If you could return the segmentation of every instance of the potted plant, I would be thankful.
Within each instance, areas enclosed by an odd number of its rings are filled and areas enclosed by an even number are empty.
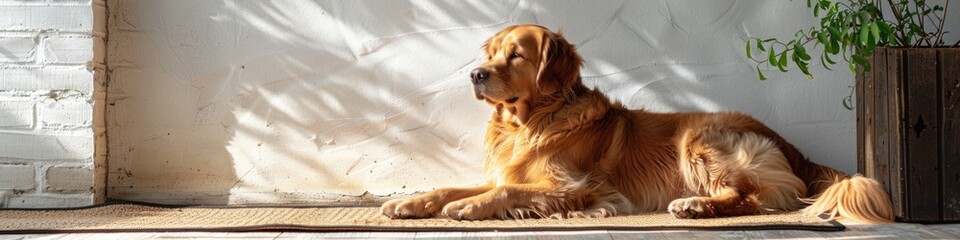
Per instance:
[[[786,72],[793,65],[810,78],[809,64],[814,60],[827,69],[841,61],[846,62],[856,77],[856,93],[858,172],[881,182],[891,195],[898,218],[904,221],[928,222],[960,220],[960,99],[960,41],[947,43],[943,37],[948,33],[944,28],[950,0],[945,1],[943,6],[930,4],[923,0],[889,0],[885,1],[851,0],[843,1],[807,0],[806,4],[820,21],[820,25],[806,30],[800,30],[788,41],[750,37],[746,44],[746,55],[755,62],[758,78],[765,81],[762,66]],[[855,108],[849,95],[841,102],[849,109]]]

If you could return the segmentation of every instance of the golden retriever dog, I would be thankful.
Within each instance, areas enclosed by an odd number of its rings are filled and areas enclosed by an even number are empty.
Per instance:
[[[666,211],[678,218],[709,218],[801,210],[810,215],[829,214],[834,218],[865,222],[889,222],[893,220],[892,205],[887,194],[875,180],[857,176],[850,177],[839,171],[810,162],[792,145],[774,131],[747,115],[734,112],[708,113],[662,113],[627,109],[618,102],[612,102],[601,92],[583,85],[579,73],[582,61],[575,48],[559,34],[537,25],[509,26],[485,42],[486,61],[470,73],[476,98],[494,107],[485,138],[483,171],[489,182],[478,187],[442,188],[413,198],[391,200],[382,205],[382,214],[391,218],[447,217],[459,220],[542,218],[604,217],[632,213]]]

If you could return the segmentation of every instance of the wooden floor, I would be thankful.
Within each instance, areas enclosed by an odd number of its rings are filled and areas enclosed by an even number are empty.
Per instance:
[[[648,231],[644,232],[622,231],[537,232],[422,232],[418,233],[392,232],[383,233],[377,232],[308,233],[302,232],[273,232],[227,233],[192,232],[168,233],[114,233],[68,234],[10,235],[0,235],[0,240],[25,239],[89,239],[93,240],[132,239],[562,239],[758,239],[827,239],[831,238],[842,239],[960,239],[960,224],[947,224],[929,225],[899,223],[886,225],[847,224],[847,230],[840,232],[822,232],[793,230],[787,231]]]

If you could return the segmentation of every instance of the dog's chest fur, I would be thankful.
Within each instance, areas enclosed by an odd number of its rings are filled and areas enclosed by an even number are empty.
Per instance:
[[[506,184],[518,184],[548,181],[558,184],[566,184],[587,178],[597,161],[602,158],[606,149],[599,149],[594,146],[605,146],[612,136],[606,130],[611,128],[596,125],[612,124],[601,121],[608,116],[609,103],[604,99],[590,95],[572,102],[557,102],[543,103],[533,112],[525,124],[519,124],[510,112],[501,110],[495,113],[490,123],[485,141],[485,155],[484,174],[499,185]]]

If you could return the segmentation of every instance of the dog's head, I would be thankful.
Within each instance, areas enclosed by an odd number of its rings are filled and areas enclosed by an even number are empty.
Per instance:
[[[476,97],[495,106],[501,106],[519,118],[524,123],[529,114],[531,100],[544,96],[562,96],[579,81],[579,71],[582,61],[572,45],[567,42],[559,33],[555,33],[543,27],[535,25],[515,25],[506,28],[489,39],[483,44],[487,60],[470,73]]]

